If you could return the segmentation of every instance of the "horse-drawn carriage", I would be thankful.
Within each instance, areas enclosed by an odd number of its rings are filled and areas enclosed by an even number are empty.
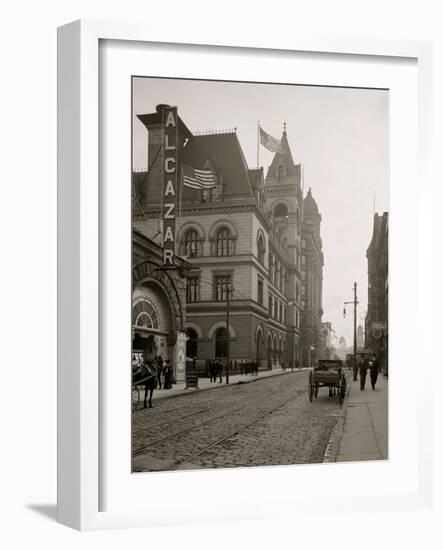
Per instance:
[[[342,404],[346,393],[346,379],[344,371],[343,362],[337,359],[332,360],[319,360],[317,365],[309,372],[308,387],[308,396],[310,401],[318,397],[319,388],[326,387],[329,389],[329,397],[338,396],[340,404]]]

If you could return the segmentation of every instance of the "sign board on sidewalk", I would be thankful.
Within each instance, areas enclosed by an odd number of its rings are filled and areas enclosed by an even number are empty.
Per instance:
[[[194,388],[198,388],[198,373],[195,365],[195,361],[191,359],[188,358],[186,361],[186,384],[185,389]]]

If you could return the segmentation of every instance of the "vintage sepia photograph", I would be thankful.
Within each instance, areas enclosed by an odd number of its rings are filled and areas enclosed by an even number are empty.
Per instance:
[[[131,181],[132,215],[132,336],[131,381],[132,433],[132,472],[144,472],[382,460],[388,460],[389,329],[388,320],[389,138],[389,90],[245,82],[215,81],[132,76],[132,158]]]

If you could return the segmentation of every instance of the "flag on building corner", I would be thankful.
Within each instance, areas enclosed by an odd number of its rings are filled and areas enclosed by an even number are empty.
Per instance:
[[[187,187],[202,190],[211,189],[216,187],[216,175],[210,170],[194,169],[190,167],[185,165],[183,171],[183,185]]]
[[[275,138],[269,134],[260,127],[259,126],[260,138],[260,144],[264,146],[267,149],[272,152],[283,153],[284,151],[282,141]]]

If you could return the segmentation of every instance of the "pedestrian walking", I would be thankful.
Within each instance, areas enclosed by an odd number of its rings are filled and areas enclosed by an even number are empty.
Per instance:
[[[216,382],[217,372],[217,366],[216,361],[210,361],[210,381],[211,383]]]
[[[163,372],[163,359],[161,355],[157,356],[159,357],[155,357],[153,362],[157,370],[157,384],[159,389],[162,389],[162,383],[161,379]]]
[[[359,369],[360,373],[360,389],[362,392],[365,388],[365,385],[368,367],[368,361],[366,357],[363,361],[361,361]]]
[[[219,377],[219,383],[222,383],[222,371],[223,371],[222,367],[222,363],[223,362],[219,361],[217,363],[217,373]]]
[[[358,374],[362,361],[361,357],[359,360],[355,358],[353,358],[353,380],[356,381],[357,381]]]
[[[370,374],[370,378],[371,382],[372,390],[375,390],[375,386],[377,381],[379,370],[379,365],[377,360],[375,356],[374,356],[372,360],[369,364]]]
[[[171,379],[172,375],[172,371],[169,360],[166,360],[163,367],[164,375],[164,389],[171,389],[172,387]]]

